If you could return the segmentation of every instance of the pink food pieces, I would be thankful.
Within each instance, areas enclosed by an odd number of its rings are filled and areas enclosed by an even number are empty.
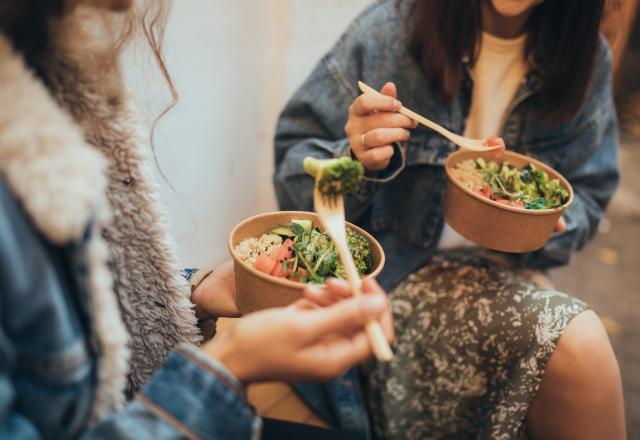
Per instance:
[[[286,278],[287,274],[284,272],[283,263],[293,257],[293,244],[292,240],[288,239],[282,244],[274,249],[268,254],[260,255],[256,260],[254,266],[258,271],[278,277],[282,278]]]
[[[492,147],[496,146],[500,147],[491,151],[492,154],[497,157],[502,157],[506,149],[506,145],[504,141],[501,137],[495,136],[491,136],[485,140],[484,146]]]
[[[276,260],[264,254],[257,257],[255,264],[255,268],[259,271],[267,274],[271,274],[277,264]]]

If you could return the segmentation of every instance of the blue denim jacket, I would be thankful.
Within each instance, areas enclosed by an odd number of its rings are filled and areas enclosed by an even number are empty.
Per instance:
[[[278,123],[275,144],[276,169],[274,182],[280,208],[284,210],[312,210],[313,180],[304,173],[302,162],[306,156],[329,158],[351,154],[344,132],[349,106],[359,94],[356,81],[361,80],[379,89],[386,81],[396,82],[400,100],[407,106],[457,133],[463,133],[469,109],[472,83],[470,76],[454,101],[446,106],[440,94],[430,86],[428,75],[408,51],[404,11],[398,11],[395,0],[379,0],[362,13],[316,67],[284,109]],[[536,97],[536,77],[531,71],[519,89],[507,112],[506,122],[501,134],[509,148],[540,159],[560,171],[571,183],[575,191],[575,203],[566,211],[567,233],[553,236],[544,248],[534,253],[510,256],[517,265],[528,268],[543,269],[567,263],[574,251],[581,248],[593,235],[619,180],[618,151],[618,131],[611,86],[611,53],[602,38],[587,98],[577,116],[564,123],[547,126],[539,120],[537,114],[543,103]],[[445,184],[444,162],[455,146],[431,130],[420,127],[412,131],[405,156],[399,146],[389,168],[367,183],[359,194],[346,196],[347,218],[373,233],[385,249],[387,263],[379,282],[389,290],[409,274],[424,265],[435,250],[443,227],[442,202]],[[318,412],[357,438],[369,438],[366,410],[360,401],[355,370],[326,386],[299,385],[298,390]]]
[[[276,170],[274,183],[281,210],[312,210],[312,179],[303,172],[302,161],[308,155],[325,158],[349,154],[349,145],[344,133],[349,106],[359,94],[356,81],[361,80],[378,89],[387,81],[396,82],[402,103],[457,133],[463,133],[469,109],[472,83],[470,76],[454,101],[445,106],[441,95],[430,85],[428,76],[408,50],[404,12],[398,10],[395,0],[383,0],[375,3],[357,18],[328,54],[323,58],[287,105],[279,119],[275,143]],[[566,264],[575,250],[582,248],[595,232],[604,210],[618,183],[618,129],[611,88],[611,54],[603,38],[596,59],[596,65],[586,100],[577,115],[566,123],[546,125],[539,120],[538,111],[544,107],[536,95],[537,76],[531,72],[519,89],[507,112],[506,122],[501,134],[510,149],[535,157],[557,169],[571,182],[575,191],[575,202],[566,212],[567,232],[553,237],[544,248],[534,253],[510,256],[519,266],[538,269]],[[456,146],[434,132],[421,127],[412,130],[405,159],[400,148],[388,170],[378,176],[382,181],[368,183],[360,194],[347,197],[346,208],[349,219],[369,230],[381,241],[387,255],[387,265],[380,278],[383,287],[391,288],[426,262],[436,248],[443,227],[442,202],[445,183],[444,162]]]
[[[179,346],[131,404],[108,419],[93,426],[87,425],[95,396],[98,349],[93,340],[88,306],[86,241],[71,243],[63,247],[51,245],[40,235],[4,183],[0,178],[0,327],[0,439],[65,439],[69,438],[142,439],[204,438],[213,439],[257,439],[260,434],[261,420],[247,402],[244,390],[239,382],[220,365],[189,346]]]

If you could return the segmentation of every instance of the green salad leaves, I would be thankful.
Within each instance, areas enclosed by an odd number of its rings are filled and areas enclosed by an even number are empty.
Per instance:
[[[323,284],[326,278],[334,277],[345,278],[344,269],[334,245],[329,236],[315,227],[309,222],[303,225],[299,224],[306,221],[295,221],[290,224],[276,226],[269,232],[292,240],[293,256],[282,263],[286,266],[285,273],[290,268],[292,272],[305,274],[298,280],[304,283]],[[371,246],[366,238],[354,231],[347,229],[347,236],[348,246],[360,275],[364,276],[372,270],[373,262]]]
[[[511,201],[513,206],[517,206],[532,210],[551,209],[563,206],[569,199],[569,193],[560,183],[558,179],[550,179],[547,173],[531,163],[527,164],[523,169],[519,169],[514,165],[506,161],[500,165],[492,160],[488,162],[479,157],[475,162],[477,168],[482,172],[484,181],[487,183],[487,187],[479,191],[486,196],[496,201],[506,200]]]

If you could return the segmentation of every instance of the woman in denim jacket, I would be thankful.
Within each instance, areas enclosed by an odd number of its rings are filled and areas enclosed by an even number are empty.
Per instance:
[[[357,18],[285,107],[277,127],[275,186],[281,209],[311,210],[313,181],[302,170],[305,156],[328,158],[352,154],[364,164],[369,178],[361,192],[346,198],[348,218],[371,231],[382,243],[389,259],[380,283],[391,292],[396,334],[395,359],[390,365],[379,365],[363,377],[371,423],[379,438],[624,438],[624,414],[619,372],[608,338],[597,316],[581,301],[533,282],[522,270],[537,271],[563,264],[592,237],[618,182],[618,131],[611,90],[611,55],[598,30],[604,1],[477,0],[378,0]],[[441,213],[445,178],[443,163],[456,146],[398,113],[399,101],[453,131],[479,139],[500,133],[509,148],[538,158],[559,170],[573,185],[577,197],[545,248],[531,254],[509,256],[478,250],[447,226]],[[381,89],[383,97],[358,94],[358,79]],[[320,409],[318,398],[308,401]]]
[[[165,2],[156,0],[131,11],[132,0],[0,0],[0,261],[0,439],[153,438],[259,439],[263,422],[247,402],[243,384],[270,379],[328,379],[371,355],[362,328],[370,317],[381,317],[390,337],[391,327],[385,295],[373,284],[364,286],[374,294],[321,308],[349,292],[344,285],[335,283],[291,307],[256,314],[239,321],[232,329],[198,348],[201,339],[191,299],[200,317],[233,310],[233,278],[228,271],[187,271],[191,287],[178,272],[173,244],[164,230],[165,219],[148,168],[150,154],[122,80],[116,57],[141,12],[145,15],[149,40],[157,55]]]

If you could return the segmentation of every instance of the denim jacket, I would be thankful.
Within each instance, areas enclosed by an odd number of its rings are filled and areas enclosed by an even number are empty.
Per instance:
[[[303,172],[302,161],[307,156],[329,158],[349,154],[349,144],[344,132],[349,106],[359,94],[356,81],[361,80],[378,89],[388,80],[396,83],[400,100],[408,107],[457,133],[463,133],[470,105],[472,81],[470,77],[450,104],[444,104],[440,93],[431,86],[427,74],[408,50],[404,11],[398,9],[396,0],[382,0],[375,3],[356,19],[332,49],[318,64],[284,109],[278,123],[275,144],[276,169],[274,182],[280,208],[284,210],[312,210],[312,179]],[[582,248],[593,235],[619,180],[618,151],[618,131],[611,86],[611,53],[602,37],[596,58],[596,65],[586,99],[576,116],[564,123],[549,125],[541,122],[538,115],[543,106],[536,94],[536,74],[529,72],[508,109],[501,135],[510,149],[536,158],[554,167],[570,181],[575,191],[575,200],[565,214],[567,233],[553,236],[544,248],[533,253],[510,256],[517,265],[525,268],[540,269],[566,264],[575,250]],[[444,161],[456,148],[451,142],[425,127],[412,130],[405,157],[400,147],[389,168],[367,184],[359,194],[347,196],[346,209],[349,219],[369,230],[381,241],[387,255],[387,265],[380,278],[381,284],[389,290],[425,263],[435,250],[443,227],[442,202],[445,184]]]
[[[243,387],[223,366],[187,345],[180,345],[169,357],[134,400],[122,410],[92,426],[88,422],[94,401],[97,379],[98,348],[92,335],[90,309],[87,303],[87,278],[86,237],[79,242],[61,246],[52,245],[39,233],[4,182],[0,179],[0,354],[0,439],[80,438],[89,439],[164,439],[187,438],[230,439],[255,439],[259,437],[261,421],[247,401]]]

